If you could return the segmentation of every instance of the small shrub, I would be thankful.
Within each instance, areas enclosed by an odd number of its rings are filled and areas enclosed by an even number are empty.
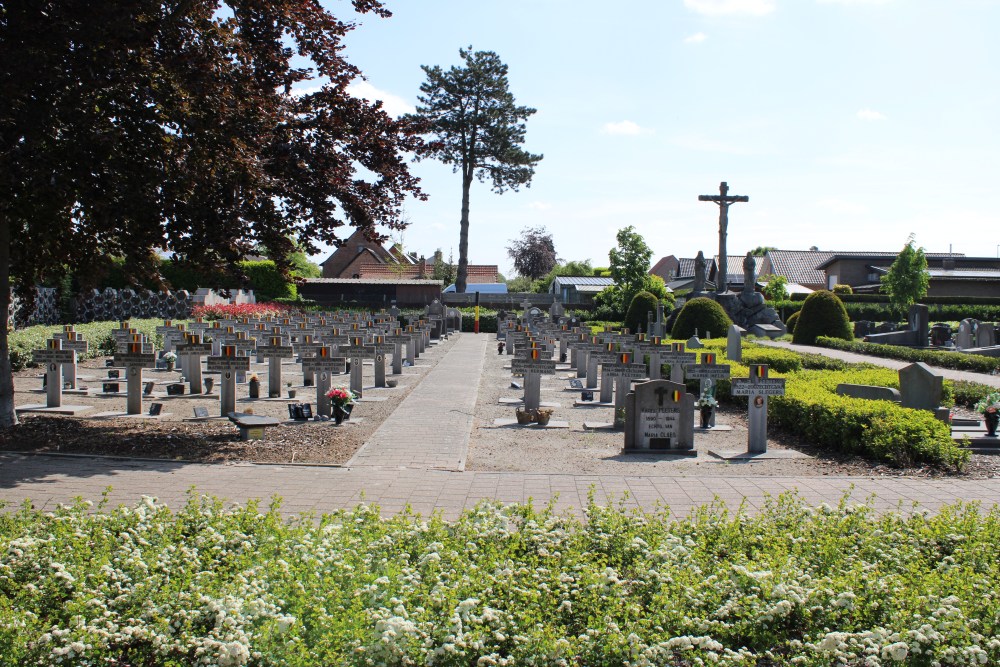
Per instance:
[[[698,335],[705,336],[707,332],[714,332],[714,336],[724,336],[733,323],[721,306],[713,300],[705,297],[699,297],[687,302],[680,311],[673,326],[671,335],[673,339],[684,340],[694,335],[697,329]]]
[[[794,334],[795,328],[799,318],[800,312],[796,311],[789,316],[788,317],[785,323],[788,334]]]
[[[818,336],[826,336],[843,339],[849,341],[853,340],[853,333],[848,316],[843,304],[832,292],[822,290],[813,293],[805,301],[800,312],[800,316],[796,324],[793,339],[794,344],[812,345]]]
[[[833,287],[833,293],[839,295],[849,295],[853,294],[853,290],[851,286],[846,284],[835,284]]]
[[[648,322],[648,312],[656,312],[657,299],[654,295],[647,291],[643,290],[638,292],[633,298],[624,319],[624,326],[632,332],[638,332],[640,329],[645,330]]]
[[[992,373],[1000,369],[1000,360],[990,357],[966,353],[916,349],[907,347],[856,341],[847,341],[836,338],[820,336],[815,340],[814,345],[867,355],[913,362],[922,362],[932,366],[984,373]]]

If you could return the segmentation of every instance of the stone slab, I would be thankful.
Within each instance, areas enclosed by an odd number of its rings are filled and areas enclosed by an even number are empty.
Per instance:
[[[48,407],[43,404],[38,405],[33,404],[16,407],[14,412],[51,414],[73,416],[92,409],[92,406],[67,405],[63,405],[59,407]]]
[[[382,396],[375,396],[377,397],[369,396],[363,396],[363,397],[355,399],[355,402],[381,402],[386,401],[388,397]]]
[[[504,418],[494,419],[493,426],[497,428],[510,428],[508,427],[521,428],[550,429],[568,429],[570,425],[568,421],[554,420],[550,420],[548,424],[543,426],[536,423],[524,424],[519,424],[516,419]]]
[[[590,408],[599,407],[612,408],[615,406],[614,402],[589,401],[575,400],[572,407],[583,407]]]
[[[518,406],[523,405],[523,398],[500,398],[497,403],[501,405]],[[539,407],[554,408],[559,408],[563,406],[558,403],[550,402],[540,402]]]
[[[77,389],[63,389],[62,392],[63,395],[89,395],[89,388],[79,388]],[[39,394],[46,394],[48,390],[44,389],[31,389],[29,392]]]
[[[609,422],[583,422],[583,430],[615,431],[624,432],[624,428],[615,428],[614,424]]]
[[[627,449],[623,448],[620,454],[627,455],[635,455],[652,456],[660,458],[665,457],[694,458],[698,456],[697,450],[693,449],[678,450],[664,449],[641,449],[631,448]]]
[[[711,455],[722,460],[733,461],[776,460],[803,459],[813,458],[808,455],[794,450],[770,450],[766,452],[758,453],[753,453],[742,450],[716,450],[711,449],[707,452]]]
[[[130,414],[120,411],[105,411],[86,416],[87,419],[107,419],[118,418],[137,419],[156,420],[173,415],[171,413],[162,413],[158,415],[149,415],[148,413],[138,414]]]
[[[704,434],[716,432],[731,432],[734,428],[731,426],[718,424],[718,425],[705,428],[700,427],[697,423],[694,427],[694,432],[697,434]]]

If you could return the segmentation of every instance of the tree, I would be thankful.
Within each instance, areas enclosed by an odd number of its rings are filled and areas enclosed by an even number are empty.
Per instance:
[[[781,275],[766,274],[761,276],[757,279],[765,284],[761,291],[768,301],[778,301],[788,299],[789,295],[787,288],[787,279]]]
[[[441,280],[446,288],[455,282],[456,270],[453,261],[453,254],[450,250],[447,263],[443,259],[443,255],[439,248],[435,254],[435,261],[433,265],[431,277],[435,280]]]
[[[419,126],[389,117],[380,106],[348,95],[346,86],[361,73],[342,57],[343,39],[354,25],[339,20],[315,2],[230,0],[95,2],[88,0],[41,0],[0,5],[0,242],[0,426],[15,425],[7,330],[11,281],[27,297],[37,282],[70,269],[85,286],[108,257],[122,257],[128,280],[160,279],[156,248],[174,255],[180,264],[205,269],[219,267],[239,279],[239,260],[259,245],[270,248],[283,273],[296,246],[315,253],[317,243],[336,245],[343,225],[354,225],[376,239],[375,223],[399,228],[401,205],[407,196],[425,197],[407,168],[406,153],[423,149]],[[353,0],[356,11],[389,17],[380,0]],[[294,94],[292,86],[309,80],[320,84],[312,93]]]
[[[489,51],[472,51],[472,46],[458,51],[465,65],[445,71],[439,66],[421,66],[428,79],[422,84],[416,114],[407,118],[425,122],[429,133],[437,139],[431,145],[430,156],[453,166],[453,171],[462,173],[462,196],[459,250],[456,291],[466,291],[467,282],[470,193],[473,177],[484,183],[489,178],[494,192],[502,194],[509,189],[516,191],[523,185],[529,188],[536,164],[543,158],[519,148],[524,142],[526,129],[524,121],[537,110],[524,106],[517,106],[508,88],[507,69],[496,53]]]
[[[555,267],[558,261],[554,247],[552,235],[548,233],[544,226],[523,228],[519,238],[512,241],[507,248],[508,255],[513,261],[514,267],[519,275],[535,279],[543,277]]]
[[[751,253],[752,256],[757,256],[761,257],[765,256],[768,252],[772,250],[776,250],[777,248],[770,246],[758,246],[752,250]]]
[[[928,264],[922,247],[915,248],[915,236],[911,233],[906,244],[890,267],[886,275],[881,277],[881,291],[889,294],[891,303],[896,307],[905,312],[910,306],[926,295],[929,285],[929,275],[927,269]]]
[[[622,292],[622,304],[628,304],[636,292],[642,289],[646,282],[653,252],[642,237],[631,225],[618,231],[616,237],[618,245],[609,252],[610,268],[611,277]]]

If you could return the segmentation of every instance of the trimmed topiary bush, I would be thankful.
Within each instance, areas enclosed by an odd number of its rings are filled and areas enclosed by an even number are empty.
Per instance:
[[[839,295],[848,295],[853,294],[853,290],[851,286],[846,284],[835,284],[833,287],[833,293]]]
[[[639,331],[640,327],[645,331],[648,321],[648,312],[656,312],[657,299],[653,294],[644,290],[640,290],[633,298],[630,304],[624,319],[624,325],[631,332],[635,333]]]
[[[804,302],[794,331],[793,342],[797,344],[812,345],[818,336],[825,336],[843,339],[849,341],[853,340],[853,333],[849,318],[844,306],[838,297],[828,290],[821,290],[811,294]]]
[[[787,319],[785,323],[788,334],[794,334],[795,329],[799,316],[799,310],[790,315]]]
[[[714,300],[704,297],[698,297],[687,302],[681,310],[673,326],[671,336],[675,339],[685,339],[695,335],[695,330],[702,336],[711,331],[717,338],[725,335],[733,323],[722,307]]]

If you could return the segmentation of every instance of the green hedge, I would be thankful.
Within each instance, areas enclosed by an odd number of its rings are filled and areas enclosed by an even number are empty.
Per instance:
[[[931,321],[960,321],[967,318],[989,321],[1000,321],[1000,304],[992,303],[971,303],[939,304],[926,303]],[[894,310],[888,302],[850,302],[851,295],[839,295],[852,321],[867,320],[879,322],[888,321],[904,321],[907,313]],[[803,300],[775,301],[769,305],[776,309],[784,320],[801,310]]]
[[[966,353],[916,349],[907,347],[855,341],[851,342],[828,337],[818,337],[814,345],[824,347],[873,356],[912,362],[922,362],[931,366],[984,373],[991,373],[1000,369],[1000,359]]]
[[[48,326],[39,325],[17,330],[10,333],[8,337],[12,370],[16,372],[35,365],[31,363],[32,350],[45,348],[45,341],[53,335],[63,331],[62,325]],[[118,322],[107,321],[75,325],[75,329],[89,342],[89,352],[85,354],[78,354],[78,359],[89,359],[114,353],[114,339],[111,332],[118,327]],[[158,348],[163,346],[160,335],[154,330],[163,324],[163,319],[152,318],[150,319],[129,319],[131,326],[155,341]],[[182,323],[180,319],[175,323]]]

